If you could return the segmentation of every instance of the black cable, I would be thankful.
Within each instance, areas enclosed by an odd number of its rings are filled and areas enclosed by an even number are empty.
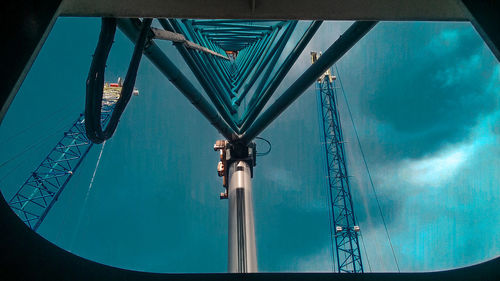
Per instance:
[[[399,265],[393,246],[389,233],[387,226],[380,204],[373,182],[365,157],[360,141],[358,133],[355,124],[353,120],[352,114],[349,103],[346,96],[340,76],[338,70],[337,66],[335,65],[336,70],[339,81],[341,88],[346,104],[348,111],[354,130],[363,160],[365,168],[366,168],[369,179],[374,196],[375,197],[379,212],[383,223],[390,247],[392,251],[393,256],[398,272],[401,272]]]
[[[114,134],[120,118],[131,97],[135,83],[138,69],[144,48],[148,39],[152,19],[144,19],[139,37],[136,42],[134,50],[118,101],[117,101],[109,121],[104,131],[101,124],[101,115],[103,92],[104,78],[106,62],[114,40],[117,22],[115,18],[102,18],[101,30],[97,46],[93,57],[86,85],[85,124],[87,137],[94,143],[100,143],[109,138]]]
[[[255,137],[255,139],[259,139],[262,140],[267,143],[269,147],[268,151],[267,151],[263,153],[256,153],[256,156],[265,156],[269,154],[271,152],[272,146],[270,142],[270,141],[267,140],[261,137]]]

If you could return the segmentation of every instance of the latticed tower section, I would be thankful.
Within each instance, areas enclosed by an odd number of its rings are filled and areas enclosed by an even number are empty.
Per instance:
[[[47,156],[22,185],[13,197],[9,202],[10,206],[15,212],[31,229],[36,230],[40,225],[55,202],[70,180],[93,145],[86,135],[84,114],[82,113],[67,131],[63,133],[63,136],[52,149]],[[101,124],[105,127],[120,96],[122,88],[121,78],[117,83],[104,83],[102,105]],[[138,90],[134,90],[134,94],[138,94]]]
[[[336,244],[333,252],[336,263],[337,271],[347,273],[363,273],[363,268],[358,239],[359,226],[356,225],[345,153],[343,136],[337,101],[337,89],[335,86],[336,77],[328,69],[318,80],[316,84],[319,119],[321,129],[320,132],[323,145],[323,150],[325,154],[327,184],[330,198],[331,228],[332,241]],[[317,53],[311,53],[313,64],[319,56]]]

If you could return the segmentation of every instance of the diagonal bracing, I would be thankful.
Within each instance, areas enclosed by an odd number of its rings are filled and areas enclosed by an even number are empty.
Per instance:
[[[343,135],[340,118],[338,110],[335,83],[334,85],[335,77],[328,72],[316,83],[321,140],[324,145],[323,150],[325,154],[327,183],[330,199],[330,210],[332,218],[331,231],[332,239],[335,245],[334,252],[334,259],[336,263],[337,272],[344,273],[363,273],[363,267],[359,245],[358,236],[359,228],[356,224],[346,160]]]
[[[68,131],[64,132],[63,136],[49,153],[48,155],[28,178],[15,194],[8,204],[14,211],[31,229],[36,230],[40,225],[74,174],[94,144],[86,136],[84,114],[82,113]],[[105,84],[102,105],[101,123],[105,126],[108,122],[121,91],[121,86],[116,83]]]

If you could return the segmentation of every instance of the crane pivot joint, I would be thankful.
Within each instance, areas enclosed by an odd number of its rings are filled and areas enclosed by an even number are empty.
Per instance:
[[[220,199],[227,199],[228,177],[228,168],[231,163],[235,161],[244,161],[248,163],[250,167],[251,171],[251,175],[253,178],[253,168],[256,164],[256,146],[255,142],[250,142],[252,143],[246,145],[242,142],[236,142],[238,141],[230,142],[227,140],[217,140],[214,146],[214,151],[219,151],[220,158],[217,166],[217,170],[218,176],[223,178],[223,187],[225,188],[225,192],[220,194]]]

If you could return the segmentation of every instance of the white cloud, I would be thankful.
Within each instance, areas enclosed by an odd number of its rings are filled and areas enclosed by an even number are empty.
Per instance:
[[[497,139],[494,133],[494,125],[497,118],[497,114],[493,114],[484,118],[474,129],[470,137],[470,141],[464,142],[460,144],[446,148],[430,156],[415,160],[404,160],[398,163],[395,168],[397,175],[399,179],[415,186],[441,186],[453,179],[468,160],[472,160],[481,148],[486,145],[496,143]]]
[[[473,151],[473,145],[467,144],[445,150],[433,156],[417,160],[405,160],[402,168],[398,172],[399,177],[413,185],[418,186],[429,186],[427,185],[437,186],[441,185],[454,177],[461,167],[471,155]]]

